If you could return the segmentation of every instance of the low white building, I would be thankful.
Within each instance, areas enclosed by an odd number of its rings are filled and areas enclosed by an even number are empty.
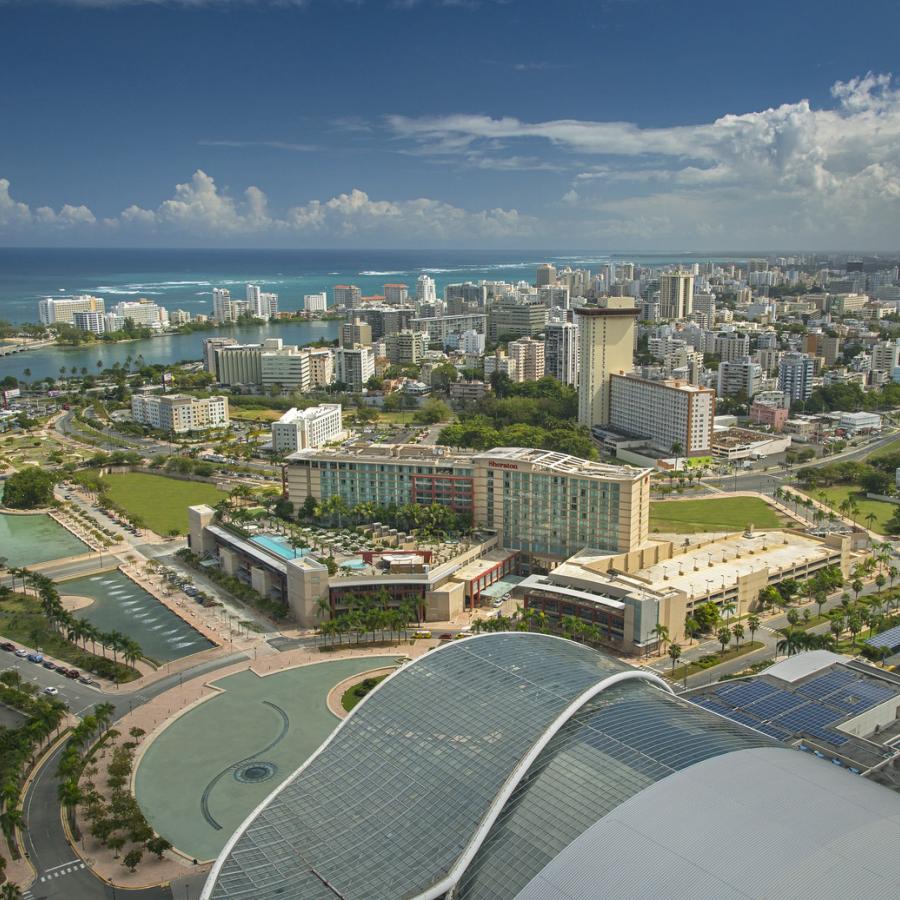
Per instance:
[[[317,449],[328,443],[341,439],[344,435],[342,420],[342,408],[340,404],[323,404],[302,410],[295,408],[290,409],[277,421],[272,424],[271,429],[273,451],[277,453],[287,453],[307,449]]]
[[[326,312],[327,308],[327,295],[323,292],[304,295],[304,310],[308,313]]]
[[[132,398],[132,415],[135,422],[166,432],[181,433],[225,427],[230,423],[228,398],[220,395],[205,398],[197,398],[177,394],[158,396],[135,394]]]
[[[880,431],[882,427],[882,418],[879,414],[868,412],[846,412],[841,414],[839,422],[839,427],[848,431],[857,432],[865,432]]]

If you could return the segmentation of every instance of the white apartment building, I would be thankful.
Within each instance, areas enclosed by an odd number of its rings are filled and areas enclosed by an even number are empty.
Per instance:
[[[136,326],[160,329],[169,323],[168,311],[154,302],[146,299],[141,299],[137,301],[123,301],[115,305],[111,311],[125,320],[130,319]]]
[[[416,299],[417,303],[435,303],[437,299],[436,294],[436,287],[434,279],[426,274],[423,274],[418,277],[416,287]]]
[[[323,292],[319,293],[304,295],[303,301],[304,303],[304,310],[308,313],[324,313],[327,309],[327,295]]]
[[[190,323],[191,319],[191,315],[188,311],[177,309],[170,313],[170,323],[177,326]]]
[[[278,294],[266,292],[262,291],[259,285],[251,284],[247,284],[245,288],[246,292],[246,299],[250,312],[257,318],[267,319],[277,316],[278,312]]]
[[[101,298],[88,295],[77,295],[69,297],[48,297],[39,301],[38,307],[40,322],[45,325],[52,325],[57,323],[74,324],[74,316],[76,312],[98,312],[102,314],[105,310],[105,301]]]
[[[391,363],[395,365],[416,365],[421,362],[428,347],[428,333],[404,330],[386,335],[384,339],[386,354]]]
[[[286,412],[278,421],[273,423],[271,429],[273,451],[277,453],[288,453],[306,449],[317,449],[328,443],[339,440],[343,437],[342,410],[340,404],[324,404],[302,410],[293,408]]]
[[[466,331],[473,330],[480,334],[485,334],[487,317],[483,314],[463,314],[450,316],[432,317],[415,317],[411,319],[408,326],[411,330],[428,332],[429,342],[445,344],[449,335],[454,334],[461,334]]]
[[[715,392],[711,389],[671,380],[653,381],[630,376],[613,374],[610,378],[610,428],[624,434],[648,439],[652,448],[667,455],[675,455],[674,446],[680,447],[679,456],[693,456],[709,454],[710,450],[715,412]]]
[[[346,385],[350,391],[361,391],[371,377],[375,375],[374,354],[371,347],[360,347],[350,348],[342,347],[336,349],[334,353],[334,381]]]
[[[693,298],[693,308],[692,312],[694,319],[707,328],[712,328],[716,320],[716,296],[714,293],[702,292],[695,292]]]
[[[280,387],[284,390],[308,390],[310,386],[310,370],[309,353],[294,346],[273,350],[263,350],[260,355],[260,368],[261,382],[264,388]]]
[[[804,401],[811,396],[814,370],[814,360],[806,354],[795,352],[785,353],[779,364],[778,386],[792,402],[799,401]]]
[[[241,315],[253,312],[250,304],[245,300],[236,300],[231,298],[230,290],[217,288],[213,292],[213,309],[212,318],[219,323],[236,322]]]
[[[490,381],[491,376],[496,372],[505,375],[512,381],[517,381],[517,371],[516,360],[505,353],[498,348],[494,353],[484,356],[484,375],[485,381]]]
[[[485,335],[472,329],[459,334],[457,348],[461,353],[480,355],[484,353],[486,340]]]
[[[661,274],[659,278],[660,290],[660,314],[663,319],[682,319],[691,314],[693,307],[694,277],[691,273],[677,272]]]
[[[578,327],[575,323],[563,322],[548,322],[545,331],[545,339],[544,366],[545,374],[551,375],[563,383],[576,386],[578,382],[579,355],[578,336]]]
[[[216,396],[200,399],[184,395],[149,395],[135,394],[132,398],[132,414],[134,421],[165,432],[180,433],[226,427],[230,422],[227,396]]]
[[[408,298],[408,285],[396,283],[394,284],[385,284],[383,287],[385,302],[390,305],[400,305],[405,304]]]
[[[73,325],[80,330],[90,332],[99,335],[105,332],[105,316],[103,312],[99,311],[79,311],[74,313],[73,320]]]
[[[516,381],[537,381],[544,376],[545,368],[545,349],[544,342],[530,337],[525,337],[509,342],[508,347],[509,357],[515,360],[516,368]]]
[[[106,313],[104,316],[104,331],[107,333],[112,333],[124,330],[125,324],[124,318],[114,313]]]
[[[900,342],[896,341],[892,342],[888,341],[875,344],[871,349],[871,370],[874,372],[884,372],[892,375],[894,370],[900,363]]]
[[[717,375],[717,394],[722,397],[743,394],[749,399],[753,398],[762,387],[764,373],[761,365],[747,356],[741,359],[724,361],[719,364]]]

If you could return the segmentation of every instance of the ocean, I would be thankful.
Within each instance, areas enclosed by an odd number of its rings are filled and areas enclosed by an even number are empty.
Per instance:
[[[536,251],[262,250],[0,248],[0,318],[15,323],[38,321],[37,304],[42,297],[88,293],[105,298],[108,308],[122,300],[147,297],[168,308],[210,314],[213,287],[229,287],[235,297],[243,297],[243,286],[250,281],[278,294],[281,311],[301,308],[304,294],[326,291],[330,303],[334,284],[356,283],[364,294],[381,293],[384,283],[397,282],[408,283],[413,294],[417,276],[423,272],[435,278],[439,297],[447,283],[474,280],[534,281],[536,266],[544,262],[595,269],[615,258],[652,266],[680,260],[698,261],[714,257]],[[46,349],[0,357],[0,379],[8,375],[33,379],[57,375],[61,367],[96,371],[98,361],[107,366],[140,355],[148,362],[167,364],[200,357],[203,338],[210,334],[200,332],[113,345],[99,344],[88,349]],[[274,336],[283,337],[286,343],[301,343],[338,336],[337,322],[312,324],[286,323],[235,328],[235,336],[246,342]]]

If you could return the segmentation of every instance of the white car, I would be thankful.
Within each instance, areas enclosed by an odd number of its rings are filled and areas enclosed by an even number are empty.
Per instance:
[[[48,686],[43,689],[43,693],[47,695],[54,696],[58,695],[59,691],[58,687],[52,686]]]

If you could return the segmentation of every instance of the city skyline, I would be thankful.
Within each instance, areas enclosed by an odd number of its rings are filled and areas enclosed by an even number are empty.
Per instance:
[[[261,247],[614,247],[624,252],[666,248],[685,251],[758,248],[891,250],[890,237],[900,223],[900,89],[890,73],[895,56],[890,38],[900,14],[881,0],[865,2],[854,10],[861,21],[878,22],[863,42],[847,42],[843,30],[811,4],[737,6],[694,3],[689,18],[674,3],[644,1],[591,4],[380,2],[300,3],[126,0],[60,0],[56,2],[0,2],[4,32],[20,36],[4,49],[15,82],[0,107],[14,140],[0,149],[0,242],[7,245]]]

